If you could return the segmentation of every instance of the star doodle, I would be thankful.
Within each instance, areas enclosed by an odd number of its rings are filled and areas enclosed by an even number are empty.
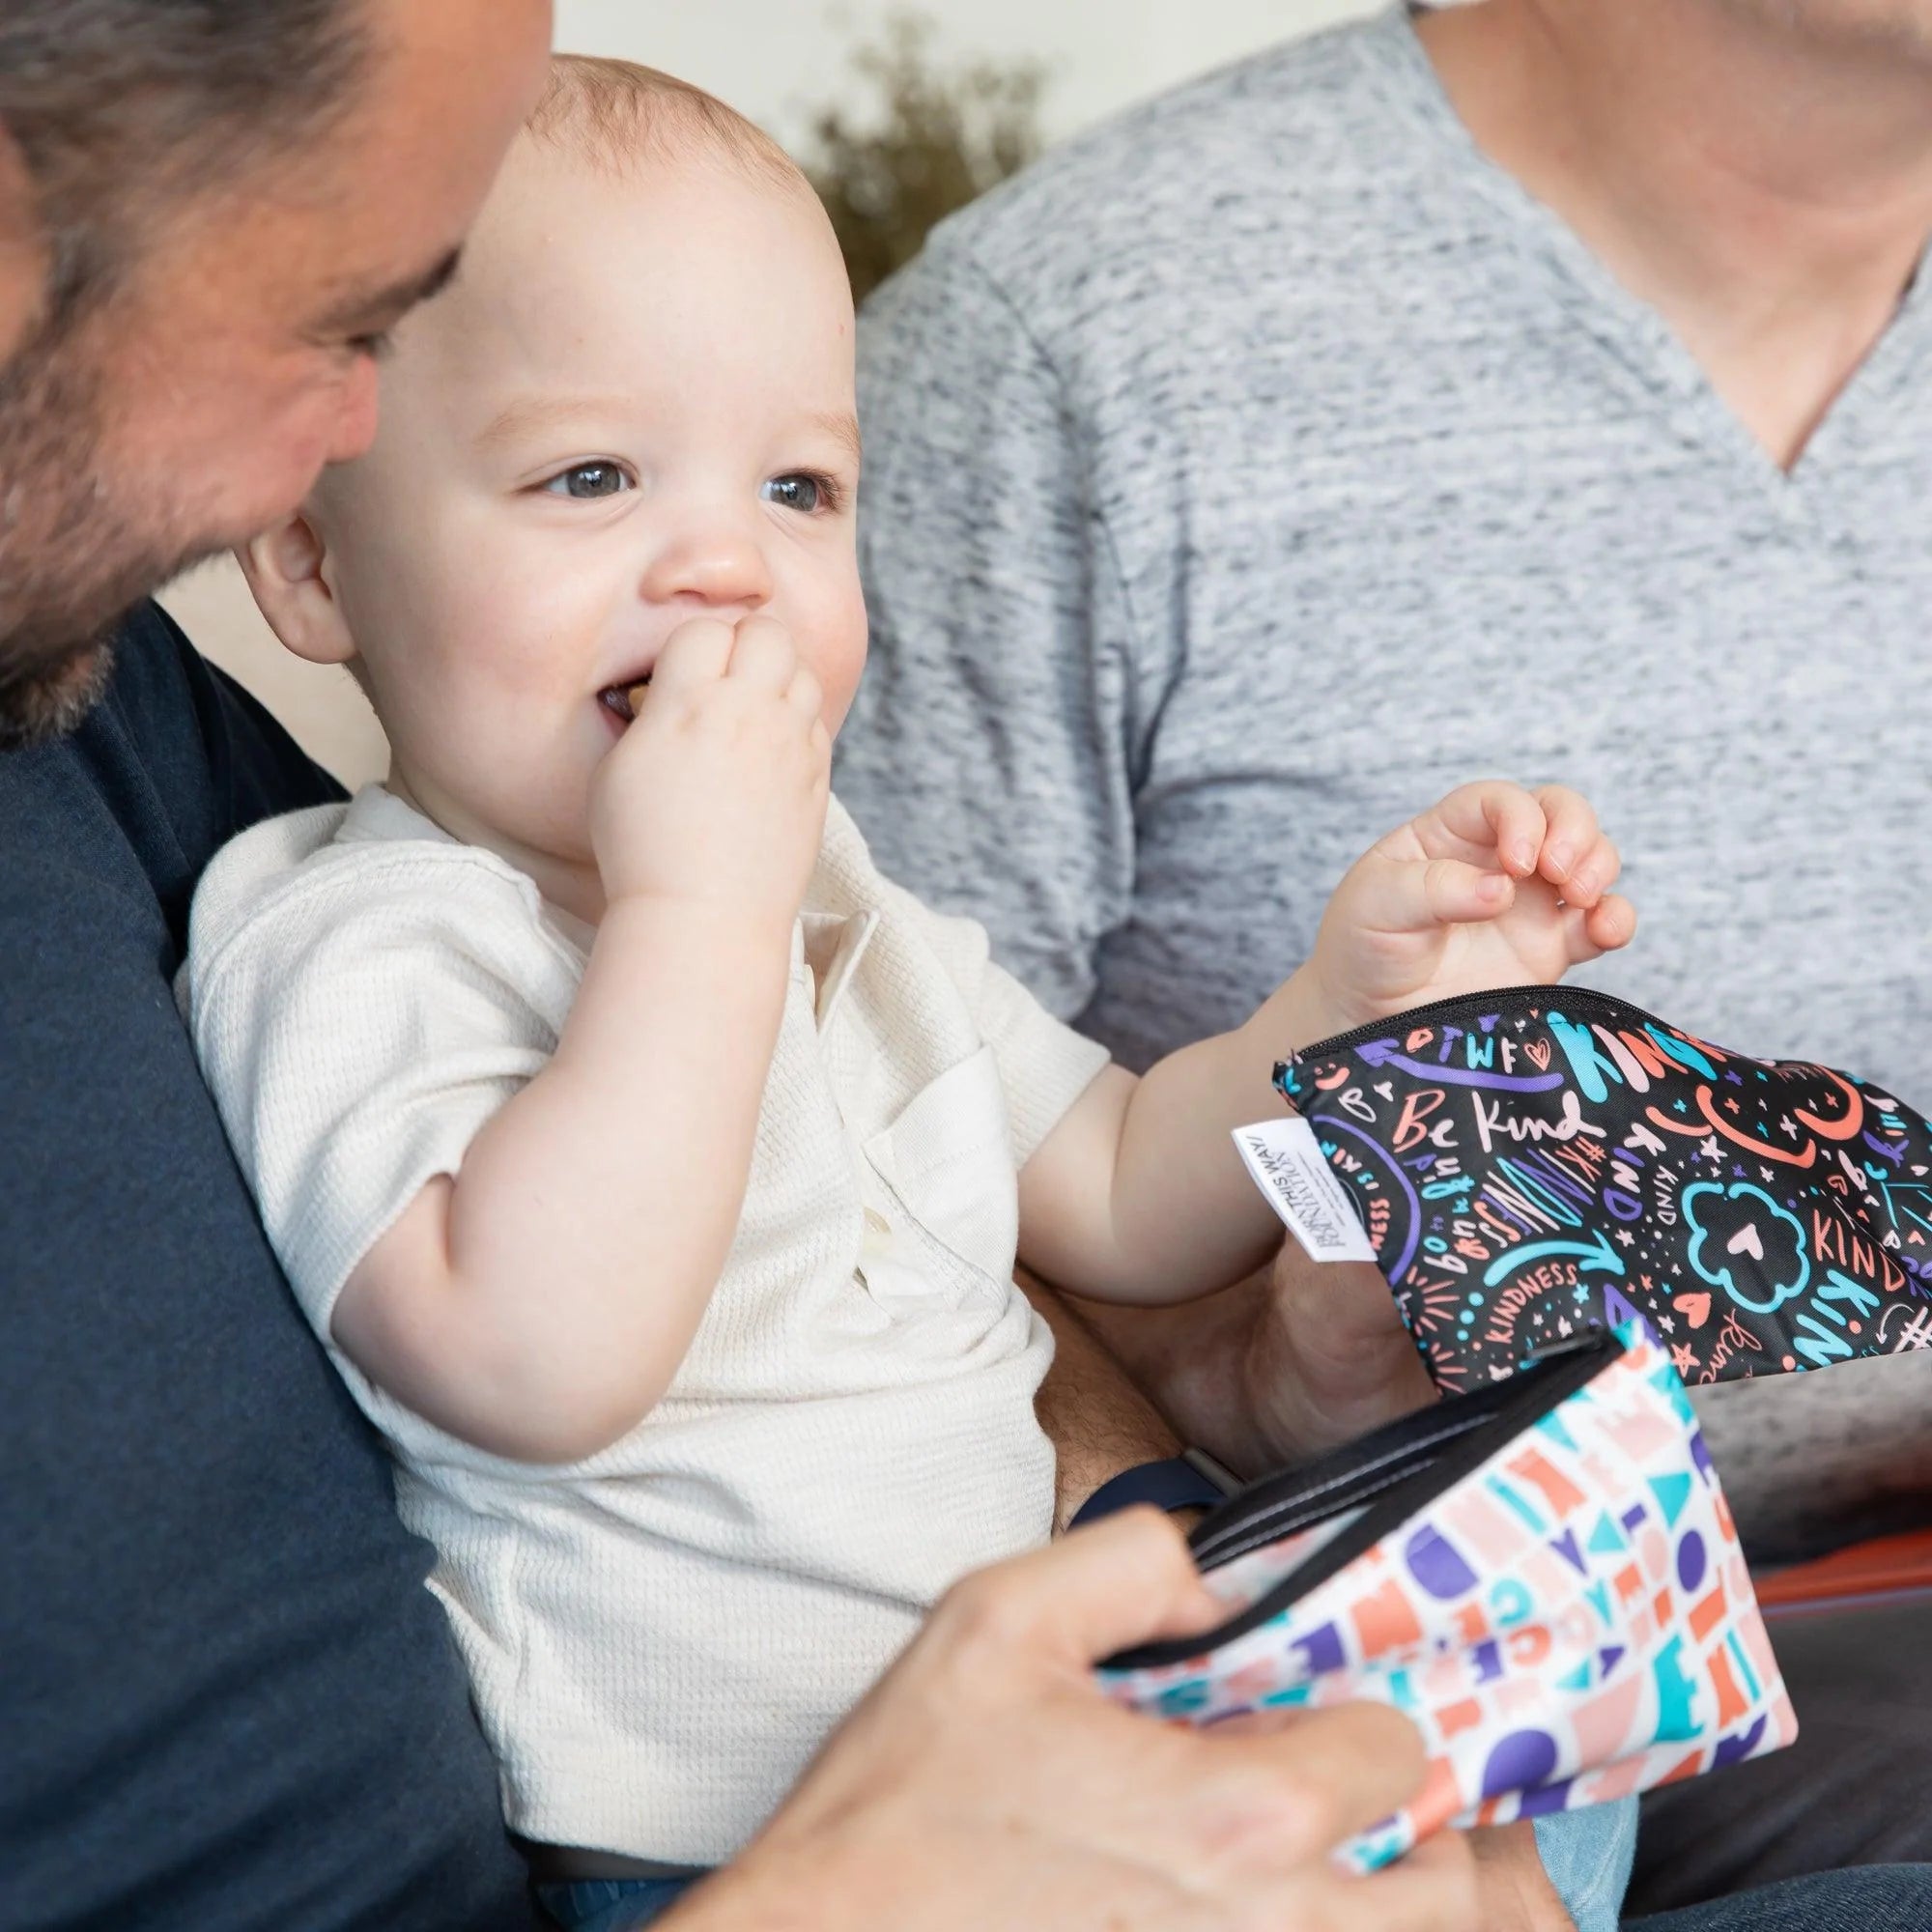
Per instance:
[[[1617,1231],[1614,1238],[1627,1249],[1634,1245],[1634,1236],[1627,1229]]]
[[[1672,1317],[1665,1315],[1659,1317],[1658,1324],[1662,1331],[1667,1334],[1673,1333],[1676,1325]]]
[[[1705,1139],[1698,1147],[1698,1157],[1709,1161],[1714,1165],[1721,1165],[1721,1156],[1717,1136],[1713,1134]]]

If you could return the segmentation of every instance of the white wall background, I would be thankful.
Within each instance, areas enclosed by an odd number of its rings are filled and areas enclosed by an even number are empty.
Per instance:
[[[848,61],[854,46],[875,39],[893,12],[917,11],[933,22],[936,57],[1031,57],[1046,62],[1051,75],[1041,113],[1047,133],[1057,139],[1147,96],[1266,44],[1369,10],[1380,0],[926,0],[904,9],[891,0],[557,0],[557,46],[643,61],[703,85],[792,145],[801,141],[816,106],[854,99]],[[307,666],[284,653],[262,623],[231,564],[209,565],[171,588],[162,599],[200,647],[261,696],[310,752],[351,784],[382,775],[387,759],[375,720],[345,670]]]
[[[557,0],[557,46],[571,50],[614,54],[666,69],[714,92],[789,143],[804,134],[811,108],[847,91],[846,61],[854,45],[876,38],[892,14],[912,12],[932,21],[940,54],[1033,57],[1048,62],[1054,78],[1043,114],[1049,133],[1059,137],[1179,80],[1292,35],[1368,10],[1375,0]]]

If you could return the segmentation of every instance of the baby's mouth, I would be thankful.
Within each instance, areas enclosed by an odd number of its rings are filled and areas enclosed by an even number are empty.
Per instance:
[[[638,680],[605,688],[598,695],[599,703],[627,724],[635,719],[636,705],[651,679],[650,673],[646,672]]]

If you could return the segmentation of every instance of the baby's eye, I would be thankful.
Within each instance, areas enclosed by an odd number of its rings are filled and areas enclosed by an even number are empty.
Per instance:
[[[811,514],[823,506],[829,507],[832,493],[824,481],[808,473],[792,472],[770,479],[762,487],[761,495],[766,501],[805,514]]]
[[[542,487],[545,493],[580,499],[593,499],[612,496],[631,486],[626,470],[613,462],[598,461],[576,465],[548,480]]]

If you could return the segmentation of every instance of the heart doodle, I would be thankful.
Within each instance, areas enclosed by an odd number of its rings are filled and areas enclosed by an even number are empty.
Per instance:
[[[1525,1054],[1536,1065],[1540,1071],[1547,1071],[1550,1063],[1551,1055],[1551,1046],[1549,1041],[1546,1039],[1526,1042],[1524,1046]]]
[[[1711,1295],[1707,1293],[1699,1292],[1679,1294],[1673,1297],[1673,1305],[1689,1321],[1692,1328],[1701,1328],[1709,1319],[1711,1308]]]
[[[1747,1224],[1734,1235],[1726,1244],[1726,1252],[1733,1254],[1747,1253],[1762,1264],[1764,1257],[1762,1239],[1757,1226],[1754,1222]]]

